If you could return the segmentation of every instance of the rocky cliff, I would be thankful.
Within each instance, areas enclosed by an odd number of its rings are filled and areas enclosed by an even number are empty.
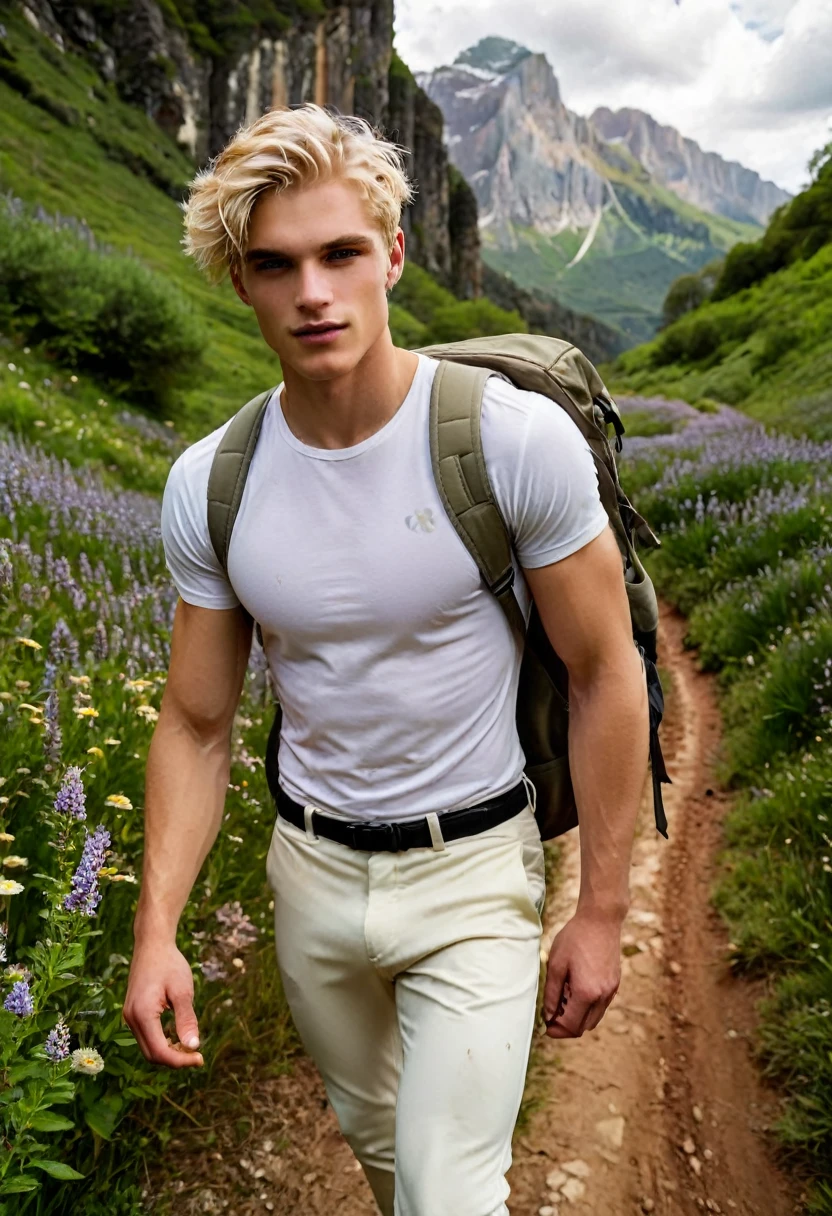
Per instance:
[[[604,140],[612,144],[624,144],[652,177],[671,189],[681,198],[704,210],[740,221],[765,225],[776,208],[790,199],[791,195],[737,162],[728,162],[715,153],[705,153],[694,140],[684,137],[673,127],[660,124],[644,111],[628,108],[615,111],[602,107],[595,110],[590,121]]]
[[[217,152],[242,124],[260,115],[268,107],[313,101],[367,118],[413,151],[408,170],[418,189],[416,201],[403,218],[409,255],[461,298],[476,296],[480,293],[479,242],[476,207],[463,182],[451,190],[441,111],[428,99],[393,51],[393,0],[278,0],[254,10],[236,0],[209,26],[185,20],[172,0],[162,7],[154,0],[93,0],[83,7],[68,0],[26,0],[22,7],[29,22],[63,48],[81,49],[124,99],[140,107],[202,164]]]

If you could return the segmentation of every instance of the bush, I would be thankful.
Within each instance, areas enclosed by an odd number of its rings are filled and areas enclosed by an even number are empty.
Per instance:
[[[198,371],[206,344],[204,331],[189,303],[179,291],[134,258],[91,250],[71,232],[57,230],[29,218],[0,213],[0,323],[21,334],[32,345],[40,344],[64,365],[88,371],[114,391],[127,394],[138,403],[159,410],[168,405],[175,389],[185,387]]]

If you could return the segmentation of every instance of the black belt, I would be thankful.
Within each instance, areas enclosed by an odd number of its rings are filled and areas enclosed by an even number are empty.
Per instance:
[[[313,810],[312,825],[314,833],[355,849],[396,852],[421,847],[431,847],[433,843],[427,819],[423,817],[397,822],[375,822],[342,820]],[[525,785],[522,779],[515,787],[494,799],[467,808],[439,813],[438,818],[444,841],[477,834],[512,818],[528,805],[529,800]],[[306,830],[304,806],[293,800],[279,787],[277,802],[278,813],[296,827]]]

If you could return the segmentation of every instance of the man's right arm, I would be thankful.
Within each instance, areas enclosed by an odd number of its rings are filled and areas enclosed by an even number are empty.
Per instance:
[[[134,925],[135,945],[123,1014],[147,1059],[173,1067],[204,1063],[199,1051],[171,1047],[161,1028],[162,1010],[172,1007],[181,1044],[198,1046],[198,1027],[193,1008],[193,978],[189,962],[175,946],[179,918],[203,863],[219,832],[230,774],[230,737],[251,650],[252,620],[242,607],[212,610],[178,600],[171,637],[171,659],[159,716],[150,746],[146,771],[145,838],[142,881]]]

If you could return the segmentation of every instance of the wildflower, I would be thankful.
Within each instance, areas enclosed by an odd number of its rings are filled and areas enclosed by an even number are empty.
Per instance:
[[[72,880],[72,890],[64,898],[64,908],[69,911],[78,911],[87,916],[93,916],[101,897],[98,887],[98,872],[102,868],[106,851],[110,844],[110,834],[100,823],[92,835],[87,831],[81,859]]]
[[[4,867],[11,868],[25,868],[28,864],[28,858],[17,855],[8,855],[3,859],[2,864]]]
[[[54,808],[58,813],[68,815],[77,820],[82,821],[86,819],[85,800],[85,794],[80,767],[72,765],[67,769],[60,788],[54,802]]]
[[[15,835],[4,831],[0,833],[0,842],[10,842],[15,839]]]
[[[155,707],[148,705],[140,705],[136,707],[135,712],[150,722],[154,722],[158,720],[159,714]]]
[[[54,763],[58,763],[60,759],[62,743],[62,734],[59,721],[59,704],[57,692],[53,687],[47,698],[45,711],[46,723],[47,728],[44,734],[43,744],[44,752],[48,760]]]
[[[72,1070],[91,1075],[99,1073],[104,1068],[104,1060],[98,1051],[93,1048],[78,1048],[71,1053],[72,1065]]]
[[[31,769],[25,766],[21,766],[16,769],[16,773],[27,775],[31,773]]]
[[[31,686],[31,682],[27,680],[20,679],[15,681],[15,687],[20,690],[24,691],[28,690]]]
[[[12,895],[20,893],[24,890],[24,886],[15,880],[11,879],[0,879],[0,895]]]
[[[56,1063],[65,1060],[69,1055],[70,1030],[61,1018],[56,1025],[50,1032],[44,1045],[44,1049],[48,1057]]]
[[[122,794],[114,794],[108,796],[105,800],[105,805],[116,807],[120,809],[133,810],[133,805],[127,797]]]
[[[98,758],[102,758],[104,754],[103,750],[99,747],[95,746],[91,746],[90,748],[86,749],[87,754],[91,754]]]
[[[33,977],[31,971],[21,964],[10,964],[4,970],[4,974],[7,980],[13,981],[21,981],[30,984]]]
[[[89,675],[84,674],[80,675],[70,675],[69,680],[72,684],[86,687],[90,685],[91,681]]]
[[[49,657],[52,662],[58,664],[66,660],[72,665],[77,665],[79,658],[79,652],[78,643],[65,621],[59,618],[52,632],[49,649]]]
[[[78,718],[97,718],[99,715],[99,711],[90,706],[84,707],[76,707],[74,712]]]
[[[36,713],[40,712],[39,708],[29,703],[21,703],[18,707],[18,711],[28,710]]]
[[[17,981],[3,1003],[4,1009],[21,1017],[31,1016],[34,1012],[34,1008],[27,981]]]
[[[132,691],[142,691],[153,686],[153,681],[145,679],[137,679],[133,680],[125,680],[123,687],[130,689]]]
[[[121,874],[118,873],[109,875],[110,881],[116,882],[125,881],[131,883],[136,883],[137,880],[134,874]]]
[[[112,737],[108,737],[103,740],[103,744],[110,746],[117,746],[121,744],[121,740]]]
[[[19,636],[14,639],[19,643],[33,649],[38,650],[42,649],[42,645],[33,639]]]

